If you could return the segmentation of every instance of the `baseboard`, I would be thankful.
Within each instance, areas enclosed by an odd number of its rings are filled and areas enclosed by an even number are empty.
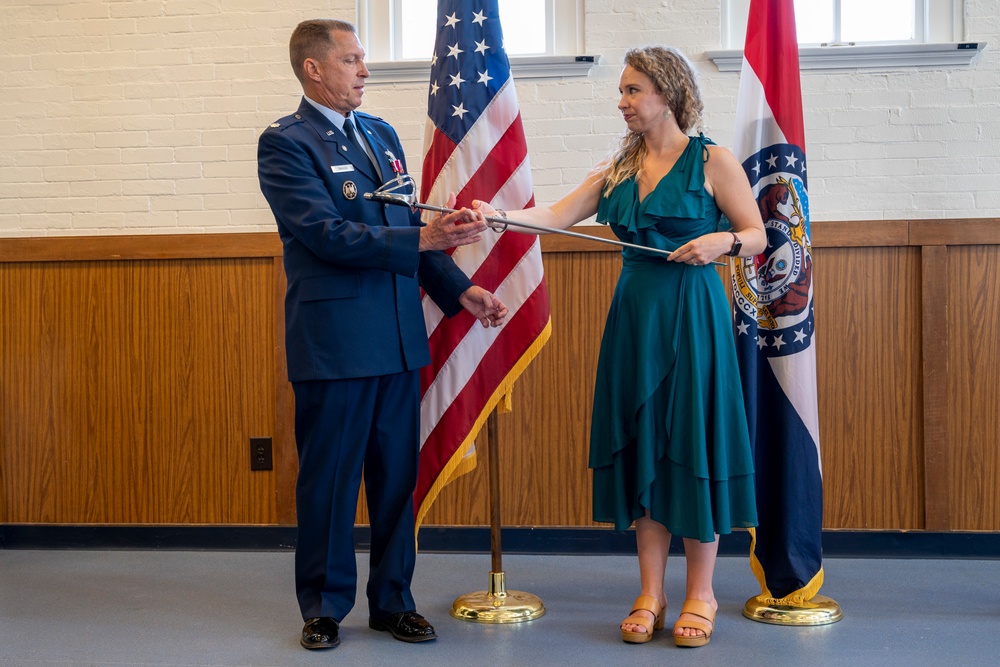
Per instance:
[[[279,551],[295,549],[296,535],[295,526],[160,526],[0,524],[0,549],[159,550]],[[1000,533],[968,532],[881,531],[824,531],[822,535],[824,558],[947,558],[1000,559]],[[634,532],[595,528],[547,528],[512,527],[501,530],[501,549],[506,554],[634,554],[636,549]],[[435,553],[490,553],[490,532],[487,527],[425,526],[419,532],[420,551]],[[748,532],[739,531],[721,538],[719,552],[722,556],[745,556],[749,553],[750,540]],[[354,529],[357,550],[367,550],[371,544],[368,526],[359,526]],[[675,538],[670,551],[681,553],[680,540]]]
[[[296,542],[296,528],[291,526],[157,525],[19,524],[0,524],[0,549],[158,550],[256,551],[293,550]]]

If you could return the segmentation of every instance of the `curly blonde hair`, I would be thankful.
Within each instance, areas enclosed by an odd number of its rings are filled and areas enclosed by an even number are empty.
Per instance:
[[[647,75],[673,115],[682,131],[702,130],[703,104],[694,68],[685,56],[673,47],[649,46],[629,50],[625,56],[623,64]],[[640,174],[646,150],[642,134],[627,129],[609,158],[604,191],[606,197],[616,185]]]

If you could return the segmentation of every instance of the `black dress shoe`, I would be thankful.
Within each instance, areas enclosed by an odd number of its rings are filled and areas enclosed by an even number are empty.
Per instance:
[[[312,650],[333,648],[338,646],[340,642],[339,635],[339,623],[331,617],[318,617],[307,620],[303,628],[300,643],[304,648]]]
[[[422,615],[414,611],[405,611],[382,618],[369,617],[369,627],[374,630],[390,632],[396,640],[413,643],[436,640],[437,636],[433,628]]]

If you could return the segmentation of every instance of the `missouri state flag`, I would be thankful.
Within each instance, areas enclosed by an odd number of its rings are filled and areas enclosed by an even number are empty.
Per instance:
[[[734,153],[741,161],[754,191],[767,237],[767,247],[760,256],[733,261],[734,329],[755,463],[759,525],[754,531],[750,565],[761,586],[760,603],[805,606],[822,586],[822,484],[819,439],[813,311],[813,268],[807,188],[807,168],[793,0],[751,0],[737,105]]]
[[[474,440],[490,413],[498,406],[508,410],[513,383],[550,337],[549,305],[537,235],[499,234],[486,230],[483,242],[454,249],[453,260],[479,285],[495,293],[510,309],[503,327],[485,329],[466,311],[447,319],[428,297],[422,301],[433,361],[421,373],[421,444],[415,502],[417,528],[445,484],[475,466]],[[501,209],[523,209],[535,204],[525,137],[500,23],[498,0],[439,0],[437,11],[437,31],[431,67],[420,194],[421,202],[444,204],[449,192],[455,192],[460,208],[479,198]]]

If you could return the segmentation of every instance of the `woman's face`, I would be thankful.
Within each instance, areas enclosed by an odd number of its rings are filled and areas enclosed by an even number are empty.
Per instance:
[[[669,110],[663,97],[656,89],[651,79],[647,75],[626,64],[621,75],[619,89],[621,96],[618,106],[629,129],[638,133],[643,133],[660,123],[665,122]]]

